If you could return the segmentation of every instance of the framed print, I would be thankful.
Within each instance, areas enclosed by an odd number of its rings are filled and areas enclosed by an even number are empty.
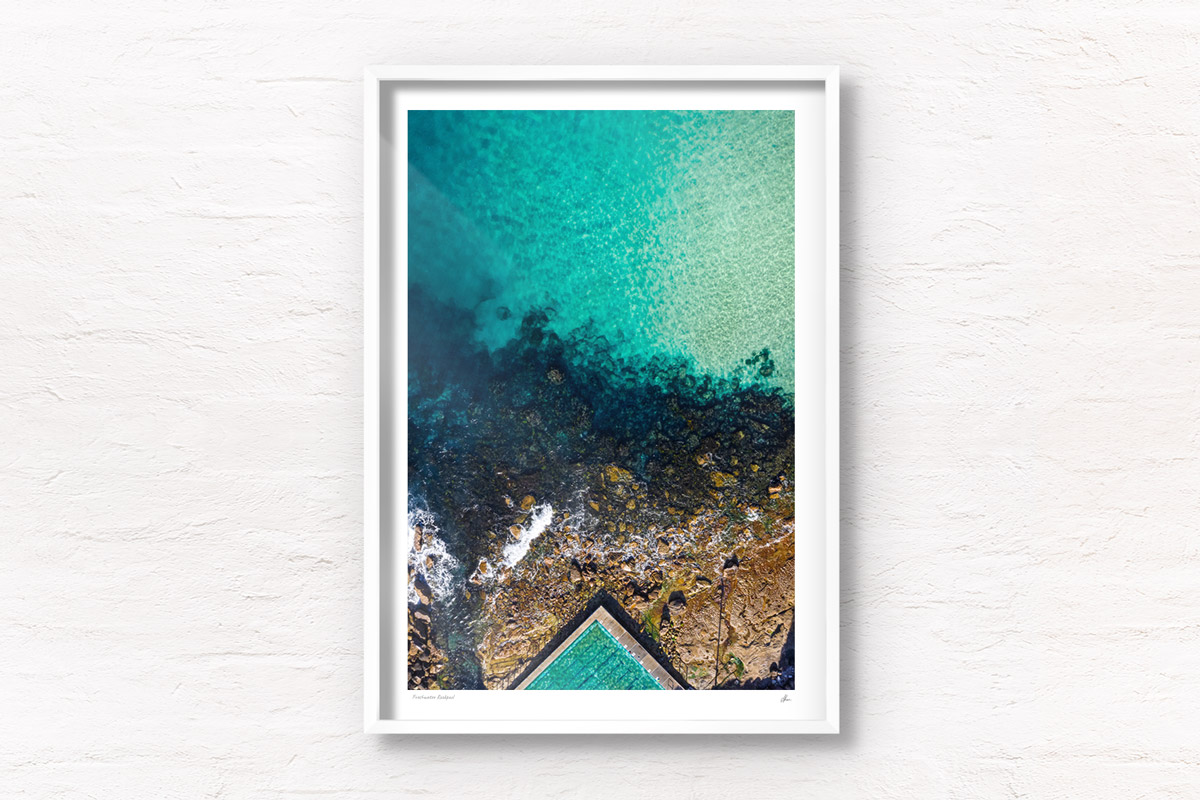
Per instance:
[[[369,67],[365,81],[365,726],[377,733],[836,733],[838,721],[838,71],[830,67],[405,67]]]

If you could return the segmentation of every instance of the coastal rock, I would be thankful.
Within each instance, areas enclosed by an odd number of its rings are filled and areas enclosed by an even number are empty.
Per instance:
[[[504,689],[557,631],[548,619],[564,620],[574,615],[597,589],[605,589],[646,626],[678,670],[696,687],[772,684],[776,689],[787,685],[777,666],[783,663],[794,600],[792,557],[793,526],[791,502],[779,501],[759,510],[761,535],[752,535],[748,527],[732,525],[726,515],[703,511],[690,520],[669,528],[670,533],[648,539],[649,548],[636,541],[615,548],[616,537],[592,534],[583,541],[593,555],[587,560],[572,560],[565,570],[566,580],[547,580],[545,571],[514,569],[509,584],[492,598],[479,663],[485,686]],[[723,541],[733,529],[742,543],[732,550]]]
[[[697,681],[706,688],[734,681],[764,680],[770,678],[771,664],[779,664],[787,647],[794,606],[794,558],[791,538],[782,538],[747,551],[739,562],[740,568],[727,570],[725,580],[704,585],[697,579],[695,593],[689,597],[683,614],[673,612],[676,645],[680,660],[692,668]],[[716,668],[718,651],[720,655],[720,667]]]
[[[671,593],[668,602],[668,604],[673,611],[678,612],[682,611],[686,606],[686,599],[682,591],[676,590]]]
[[[424,639],[428,638],[429,633],[432,622],[430,616],[422,610],[419,609],[412,612],[411,617],[412,622],[410,628],[420,639]]]
[[[718,488],[722,488],[737,485],[737,477],[731,473],[715,472],[711,476],[712,483]]]
[[[408,664],[408,688],[413,690],[441,688],[438,682],[438,676],[444,671],[446,660],[445,654],[434,642],[431,617],[423,609],[410,607],[408,611],[409,635],[407,660]]]
[[[432,591],[425,579],[423,575],[418,574],[413,582],[415,592],[422,603],[426,605],[432,604],[433,600]]]

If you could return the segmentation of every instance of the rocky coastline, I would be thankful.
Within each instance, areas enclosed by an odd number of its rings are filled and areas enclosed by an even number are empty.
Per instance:
[[[417,525],[410,545],[409,688],[504,689],[553,635],[601,589],[618,601],[662,649],[693,688],[790,688],[794,599],[794,416],[788,397],[768,384],[774,365],[766,350],[746,359],[744,374],[721,379],[692,375],[681,362],[622,363],[601,340],[581,330],[562,340],[551,330],[547,312],[527,314],[520,337],[497,355],[464,351],[453,375],[434,369],[410,376],[410,487],[417,489],[438,530]],[[430,584],[441,558],[456,565],[445,592]],[[433,551],[427,540],[436,537],[443,550]]]

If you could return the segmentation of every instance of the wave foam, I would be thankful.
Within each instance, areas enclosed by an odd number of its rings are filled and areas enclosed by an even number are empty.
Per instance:
[[[432,513],[423,509],[411,509],[409,513],[406,548],[408,553],[408,602],[413,605],[419,602],[415,586],[416,579],[419,574],[429,586],[435,598],[447,596],[452,590],[454,582],[454,571],[458,564],[457,559],[449,553],[443,540],[436,535],[439,531]],[[418,525],[422,530],[421,537],[416,536]]]
[[[533,507],[532,517],[527,525],[521,531],[516,540],[505,545],[502,555],[502,565],[512,567],[522,560],[528,552],[534,540],[548,528],[552,520],[553,514],[553,507],[548,503]]]

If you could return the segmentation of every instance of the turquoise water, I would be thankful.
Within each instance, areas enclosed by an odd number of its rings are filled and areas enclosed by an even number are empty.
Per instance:
[[[642,666],[608,631],[599,621],[593,623],[577,638],[528,685],[527,689],[536,690],[654,690],[663,688]]]
[[[794,128],[792,111],[411,111],[409,127],[410,277],[439,298],[473,310],[478,340],[494,351],[513,338],[525,313],[531,308],[552,308],[551,328],[561,335],[591,322],[619,356],[663,355],[687,358],[699,374],[731,375],[765,347],[777,363],[769,382],[790,391],[794,381]]]

